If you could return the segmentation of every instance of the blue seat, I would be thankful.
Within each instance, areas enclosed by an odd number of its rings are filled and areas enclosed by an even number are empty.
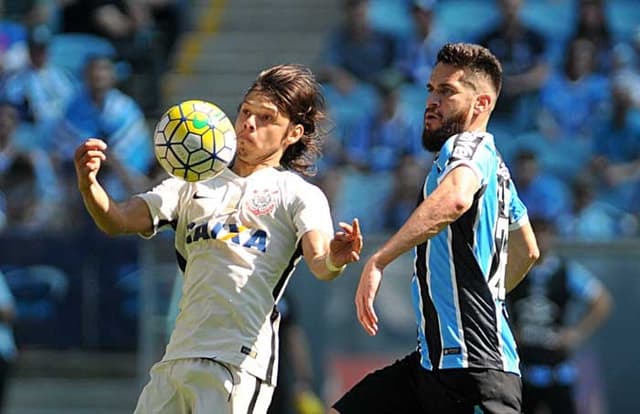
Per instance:
[[[117,53],[115,48],[109,40],[96,35],[77,33],[64,33],[55,35],[49,48],[49,58],[51,62],[59,67],[67,69],[72,75],[81,80],[83,76],[83,70],[88,57],[97,55],[110,57],[115,60],[118,79],[122,80],[127,78],[131,72],[130,65],[126,62],[121,62],[117,61]]]
[[[8,285],[16,300],[16,304],[18,323],[44,322],[53,323],[57,316],[57,308],[65,299],[68,289],[68,277],[63,271],[55,267],[47,265],[33,265],[29,266],[14,266],[6,269],[4,273]]]

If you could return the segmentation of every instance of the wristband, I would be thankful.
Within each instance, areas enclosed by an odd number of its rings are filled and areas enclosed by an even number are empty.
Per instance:
[[[330,259],[330,255],[328,252],[325,257],[325,264],[328,270],[332,272],[340,272],[344,270],[346,266],[346,264],[345,264],[340,267],[335,266],[331,261]]]

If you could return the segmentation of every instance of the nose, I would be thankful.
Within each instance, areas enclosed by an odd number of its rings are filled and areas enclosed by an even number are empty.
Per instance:
[[[438,107],[440,102],[439,98],[434,93],[430,93],[427,98],[426,105],[428,107]]]
[[[246,116],[243,121],[242,124],[243,129],[251,131],[255,131],[255,117],[253,114],[249,114],[251,115]]]

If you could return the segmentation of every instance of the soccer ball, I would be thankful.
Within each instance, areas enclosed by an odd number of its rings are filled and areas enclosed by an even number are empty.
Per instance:
[[[171,107],[162,116],[154,129],[154,152],[159,163],[169,175],[190,182],[202,181],[212,178],[221,173],[234,157],[236,149],[236,137],[233,123],[219,107],[209,102],[198,100],[187,100]]]

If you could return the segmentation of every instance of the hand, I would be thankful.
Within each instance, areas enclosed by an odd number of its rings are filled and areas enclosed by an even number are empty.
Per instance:
[[[372,336],[375,336],[378,330],[378,319],[373,307],[373,303],[380,286],[383,274],[383,269],[377,265],[373,257],[366,264],[362,272],[355,298],[355,303],[359,322],[367,333]]]
[[[74,162],[78,183],[80,190],[84,189],[95,183],[97,174],[101,167],[102,162],[106,160],[105,151],[108,145],[103,141],[96,138],[89,138],[75,150],[74,158]]]
[[[558,337],[557,339],[559,348],[570,351],[575,349],[583,342],[583,337],[579,330],[574,328],[566,328],[558,332]]]
[[[340,221],[339,225],[343,231],[336,232],[336,233],[330,243],[330,254],[329,259],[334,266],[339,267],[352,262],[360,260],[360,254],[363,244],[363,239],[360,230],[358,218],[354,218],[351,225]]]

